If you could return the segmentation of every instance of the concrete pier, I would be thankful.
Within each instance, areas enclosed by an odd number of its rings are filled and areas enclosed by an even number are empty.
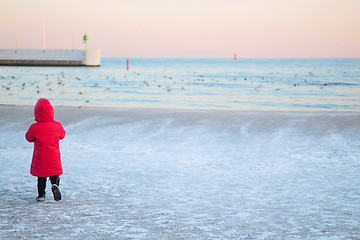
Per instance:
[[[22,49],[18,50],[12,49],[0,49],[0,65],[21,66],[96,66],[101,66],[101,51],[89,49],[85,50],[73,50],[51,49],[47,50],[35,49]]]

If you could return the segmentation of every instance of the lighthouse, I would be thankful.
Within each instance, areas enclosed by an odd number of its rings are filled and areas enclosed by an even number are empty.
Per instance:
[[[83,42],[85,45],[85,50],[87,50],[87,46],[88,36],[85,32],[85,35],[83,37]]]

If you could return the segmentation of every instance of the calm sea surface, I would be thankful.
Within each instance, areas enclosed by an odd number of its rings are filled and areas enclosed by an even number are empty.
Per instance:
[[[47,97],[54,105],[75,106],[95,106],[141,108],[212,109],[235,110],[274,110],[299,111],[360,111],[360,59],[241,59],[237,61],[230,59],[130,59],[130,70],[126,70],[126,59],[104,58],[100,68],[84,67],[18,67],[0,66],[0,104],[34,105],[38,98]]]

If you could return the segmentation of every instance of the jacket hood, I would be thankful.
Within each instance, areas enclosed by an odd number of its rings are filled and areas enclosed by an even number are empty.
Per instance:
[[[53,108],[51,104],[48,100],[44,98],[40,98],[37,102],[34,108],[34,111],[35,121],[40,122],[49,122],[54,121],[54,113]]]

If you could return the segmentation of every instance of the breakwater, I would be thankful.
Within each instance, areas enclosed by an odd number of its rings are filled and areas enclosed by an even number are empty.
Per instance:
[[[0,65],[21,66],[101,66],[101,51],[89,49],[85,50],[78,50],[56,49],[43,50],[41,49],[0,49]]]

